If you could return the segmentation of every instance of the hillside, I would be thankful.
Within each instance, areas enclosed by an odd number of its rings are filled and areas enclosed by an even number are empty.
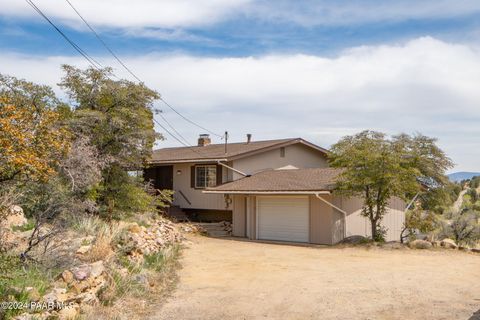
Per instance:
[[[458,182],[463,180],[470,179],[475,176],[480,176],[480,172],[457,172],[449,174],[448,175],[448,176],[451,181]]]

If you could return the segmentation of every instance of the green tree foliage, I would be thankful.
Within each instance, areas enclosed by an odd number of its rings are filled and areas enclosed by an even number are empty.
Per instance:
[[[127,212],[150,210],[155,203],[154,199],[145,192],[145,186],[139,178],[128,176],[127,170],[143,168],[146,160],[150,157],[155,140],[162,137],[154,131],[152,107],[154,100],[159,98],[158,94],[141,84],[137,84],[124,80],[114,81],[109,78],[109,69],[100,70],[92,69],[82,70],[69,66],[63,66],[65,74],[61,84],[74,102],[74,108],[70,118],[71,127],[78,139],[86,139],[96,149],[89,154],[95,154],[95,158],[100,165],[95,168],[101,168],[101,178],[99,182],[87,190],[84,195],[99,205],[101,213],[111,218]]]
[[[361,213],[371,221],[372,239],[380,239],[379,232],[381,228],[380,223],[386,211],[389,200],[393,197],[399,197],[408,200],[423,189],[421,181],[437,187],[446,184],[448,180],[444,172],[452,166],[452,162],[436,144],[436,140],[419,134],[412,136],[403,134],[389,138],[383,133],[371,131],[364,131],[353,136],[346,136],[332,146],[329,159],[331,166],[344,169],[337,182],[337,193],[346,196],[360,196],[365,201]]]
[[[416,209],[410,210],[406,213],[404,227],[401,233],[401,240],[402,244],[406,237],[414,239],[417,231],[423,233],[427,233],[432,231],[436,229],[437,218],[435,214],[431,211],[425,211],[420,208],[414,208]]]

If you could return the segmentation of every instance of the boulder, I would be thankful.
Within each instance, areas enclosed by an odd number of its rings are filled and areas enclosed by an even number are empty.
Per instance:
[[[90,276],[91,270],[90,266],[88,265],[82,265],[78,267],[75,267],[72,271],[73,274],[75,279],[81,281],[85,279]]]
[[[94,263],[90,264],[90,276],[94,278],[99,277],[105,270],[105,268],[102,260],[101,260]]]
[[[440,244],[441,246],[446,248],[449,249],[456,249],[458,247],[454,240],[447,238],[445,239],[443,239]]]
[[[415,249],[428,249],[432,248],[432,244],[429,242],[425,240],[422,240],[418,239],[413,241],[412,241],[408,244],[410,248]]]
[[[369,242],[369,239],[365,237],[359,235],[355,235],[343,239],[340,243],[345,244],[358,244],[365,243]]]
[[[23,210],[22,208],[16,205],[14,205],[10,207],[10,211],[6,218],[1,222],[1,225],[5,228],[11,229],[13,227],[17,226],[21,226],[27,223],[28,222],[24,215]]]
[[[480,253],[480,248],[472,248],[471,251],[475,253]]]
[[[73,273],[68,270],[66,270],[62,272],[61,277],[65,283],[69,284],[73,282],[74,281],[74,277]]]

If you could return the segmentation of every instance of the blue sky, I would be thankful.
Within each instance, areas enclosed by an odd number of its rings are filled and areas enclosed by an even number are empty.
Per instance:
[[[440,138],[439,143],[457,164],[455,170],[480,170],[479,109],[480,54],[478,43],[480,39],[480,2],[467,0],[335,1],[173,0],[141,0],[133,2],[124,0],[70,0],[88,21],[100,32],[104,39],[148,85],[162,93],[164,98],[190,117],[217,132],[229,131],[233,140],[243,140],[246,133],[254,133],[254,140],[300,136],[327,147],[344,135],[367,129],[380,130],[391,134],[420,132]],[[0,0],[0,72],[51,85],[62,96],[56,85],[61,77],[60,65],[64,62],[82,67],[88,66],[64,40],[23,1]],[[113,66],[120,76],[129,77],[86,28],[65,1],[37,0],[36,4],[87,52],[105,65]],[[165,115],[193,144],[200,131],[165,109]],[[159,146],[174,146],[177,142],[168,136]]]

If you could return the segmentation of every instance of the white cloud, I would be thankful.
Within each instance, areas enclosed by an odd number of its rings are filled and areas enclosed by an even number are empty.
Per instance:
[[[327,147],[342,136],[366,129],[382,130],[389,133],[418,132],[438,137],[440,143],[462,170],[479,170],[480,144],[478,137],[480,133],[480,91],[477,86],[480,75],[480,52],[477,48],[447,43],[430,38],[421,38],[399,45],[363,47],[345,51],[335,58],[304,55],[275,55],[258,57],[222,58],[164,55],[150,55],[124,58],[128,65],[150,86],[159,90],[167,100],[190,117],[219,133],[228,128],[233,140],[243,140],[245,132],[253,133],[255,139],[301,136]],[[0,65],[3,72],[54,86],[61,77],[59,65],[63,63],[79,64],[79,58],[54,57],[47,58],[22,56],[2,53],[0,57]],[[165,107],[159,104],[166,111],[166,115],[193,143],[200,132],[183,121]],[[175,144],[172,138],[162,146]],[[113,65],[115,61],[98,58]]]
[[[128,29],[157,28],[171,29],[209,26],[236,17],[245,17],[276,22],[289,22],[305,26],[324,25],[345,25],[382,22],[395,22],[416,19],[445,18],[452,18],[470,15],[480,12],[480,2],[476,0],[464,0],[460,1],[444,0],[403,0],[391,1],[379,0],[347,1],[313,0],[297,1],[285,0],[136,0],[70,0],[91,24],[102,27]],[[75,13],[65,1],[49,0],[33,0],[50,17],[76,28],[85,28]],[[0,16],[27,18],[40,18],[25,1],[0,0]]]
[[[281,21],[288,21],[305,26],[322,25],[345,25],[381,22],[395,22],[414,19],[443,18],[453,18],[480,12],[480,2],[476,0],[453,1],[449,0],[398,0],[394,1],[376,0],[348,1],[310,0],[300,2],[285,0],[279,0],[274,2],[267,0],[260,0],[249,6],[247,12],[251,15],[261,19]]]
[[[247,4],[251,0],[122,0],[69,0],[91,24],[98,26],[120,28],[137,28],[160,27],[167,28],[200,26],[213,24],[226,18],[236,9]],[[51,0],[34,0],[35,4],[49,16],[75,27],[83,27],[77,15],[65,1]],[[0,0],[0,15],[28,18],[37,17],[37,13],[24,1]]]

